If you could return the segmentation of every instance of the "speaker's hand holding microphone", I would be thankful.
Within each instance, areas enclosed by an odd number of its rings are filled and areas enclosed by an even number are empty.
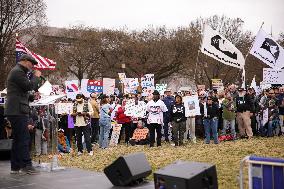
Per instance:
[[[33,72],[34,76],[39,77],[41,77],[41,72],[38,70],[33,70]]]

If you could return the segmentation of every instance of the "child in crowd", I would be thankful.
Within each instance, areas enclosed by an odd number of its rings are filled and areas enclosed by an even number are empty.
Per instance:
[[[64,130],[63,129],[59,129],[58,132],[58,151],[62,153],[70,153],[72,149],[71,150],[70,144],[67,138],[64,134]]]

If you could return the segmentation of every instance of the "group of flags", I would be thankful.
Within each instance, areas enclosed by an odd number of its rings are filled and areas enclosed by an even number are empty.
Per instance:
[[[200,51],[205,54],[227,65],[242,69],[244,72],[245,59],[241,52],[228,40],[217,32],[207,25],[205,25],[203,33],[202,45],[201,46]],[[265,31],[261,28],[258,33],[249,53],[256,57],[272,68],[278,70],[284,67],[284,50],[272,37],[265,33]]]
[[[203,36],[201,48],[200,47],[201,52],[227,65],[235,67],[243,70],[243,76],[244,72],[245,59],[241,52],[228,40],[223,36],[206,24],[203,32]],[[249,53],[253,55],[268,65],[272,68],[278,70],[284,67],[284,49],[270,36],[261,28],[258,33],[255,40],[253,45]],[[31,51],[27,48],[17,39],[16,42],[16,51],[17,63],[22,54],[28,54],[37,60],[38,64],[34,67],[40,70],[47,69],[51,70],[55,69],[56,62],[50,59],[41,56]]]

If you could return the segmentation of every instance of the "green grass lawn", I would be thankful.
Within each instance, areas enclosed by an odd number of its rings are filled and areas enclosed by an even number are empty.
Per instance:
[[[232,189],[239,188],[238,182],[240,162],[246,155],[255,155],[267,157],[273,157],[284,158],[284,137],[274,137],[272,138],[255,138],[251,140],[240,140],[236,141],[222,142],[218,145],[212,144],[206,145],[200,140],[195,144],[189,143],[182,147],[174,147],[169,144],[162,143],[162,147],[149,148],[148,146],[131,146],[119,145],[115,147],[103,150],[99,149],[96,145],[94,148],[94,156],[89,156],[88,153],[78,157],[76,153],[64,155],[60,160],[60,165],[68,167],[75,167],[90,170],[98,171],[102,172],[104,168],[115,160],[119,156],[135,152],[144,152],[146,155],[149,162],[152,167],[153,172],[177,160],[182,160],[204,162],[215,164],[217,168],[218,182],[220,189]],[[42,161],[47,161],[47,157],[41,157]],[[148,178],[153,180],[153,174]]]

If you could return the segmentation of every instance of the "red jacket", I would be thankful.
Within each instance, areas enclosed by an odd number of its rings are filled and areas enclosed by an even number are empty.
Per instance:
[[[123,107],[119,107],[116,113],[116,120],[118,124],[129,123],[131,122],[131,117],[127,116],[124,114],[124,110]]]

